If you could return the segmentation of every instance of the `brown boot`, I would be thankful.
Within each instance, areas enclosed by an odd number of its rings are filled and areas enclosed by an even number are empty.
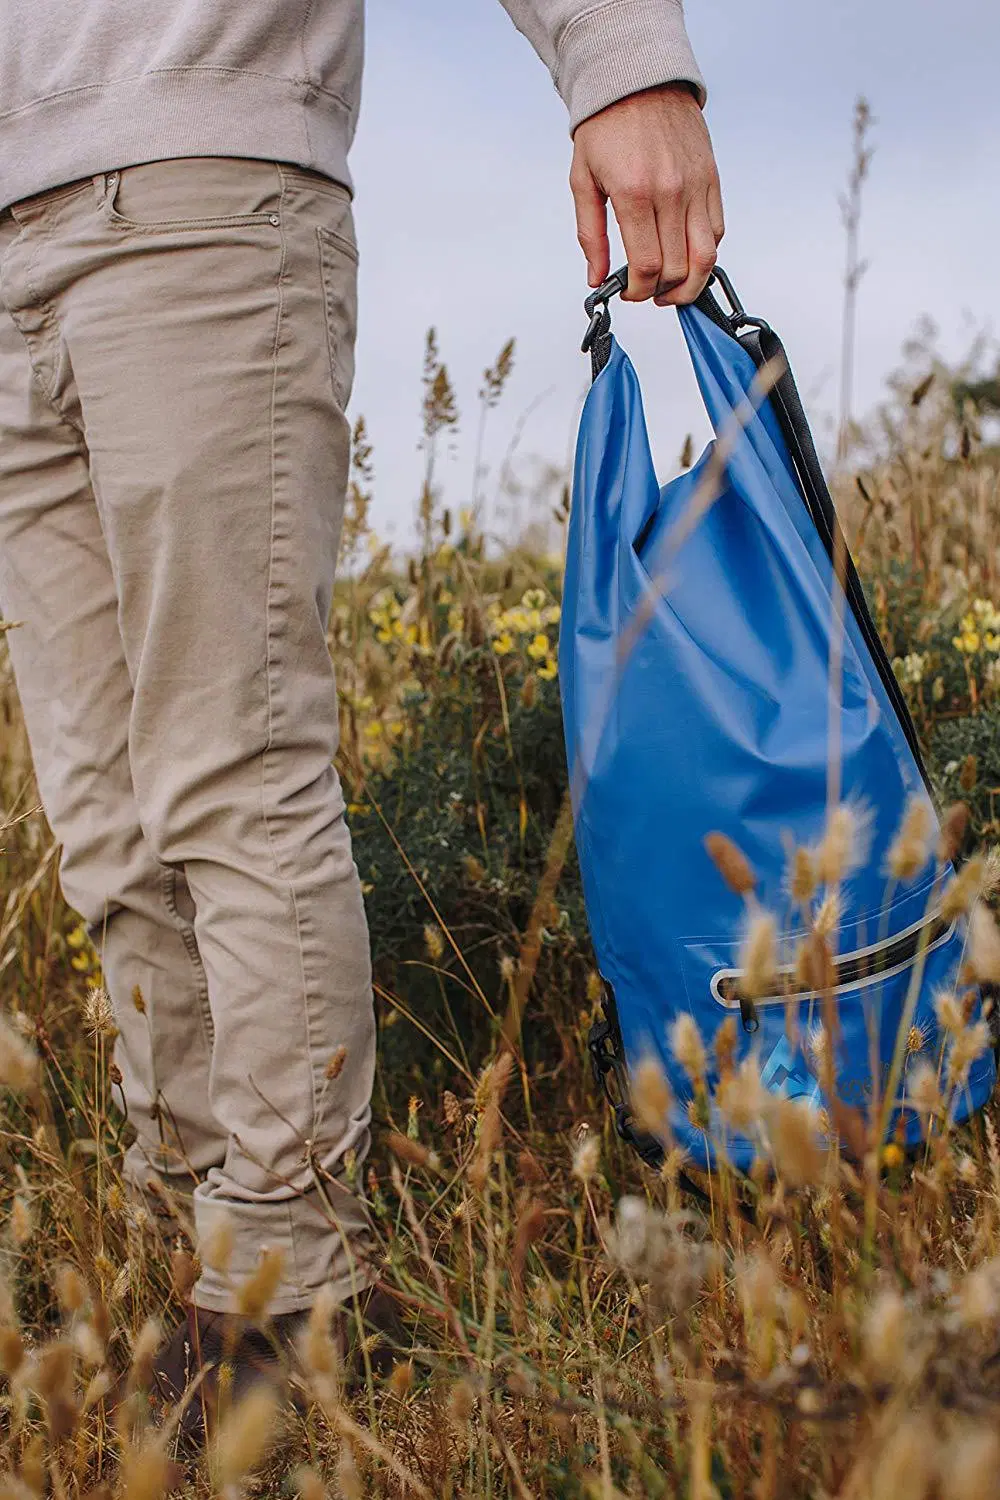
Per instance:
[[[237,1404],[250,1388],[266,1380],[282,1395],[290,1394],[289,1376],[299,1369],[296,1346],[309,1318],[308,1309],[274,1317],[262,1329],[237,1316],[189,1306],[187,1317],[153,1361],[153,1393],[166,1422],[183,1402],[178,1428],[182,1446],[188,1450],[201,1448],[218,1423],[221,1390],[225,1388],[227,1405]],[[360,1294],[358,1305],[348,1304],[337,1312],[333,1332],[345,1353],[346,1382],[349,1390],[363,1386],[367,1378],[365,1353],[375,1378],[385,1378],[410,1342],[391,1296],[377,1287]],[[359,1337],[358,1309],[363,1323],[364,1340]]]
[[[201,1448],[218,1423],[221,1394],[224,1388],[227,1405],[236,1405],[251,1387],[266,1381],[281,1395],[288,1391],[288,1378],[293,1359],[293,1344],[308,1314],[296,1313],[273,1318],[264,1330],[235,1315],[219,1313],[191,1306],[185,1319],[153,1361],[153,1393],[167,1421],[182,1404],[178,1428],[183,1448]]]
[[[365,1358],[366,1353],[374,1378],[384,1378],[390,1374],[396,1361],[405,1356],[410,1340],[393,1297],[378,1286],[368,1289],[360,1295],[357,1307],[350,1301],[338,1311],[336,1332],[346,1350],[345,1369],[348,1388],[352,1390],[364,1385],[367,1378]],[[363,1327],[359,1331],[358,1318],[359,1309]]]

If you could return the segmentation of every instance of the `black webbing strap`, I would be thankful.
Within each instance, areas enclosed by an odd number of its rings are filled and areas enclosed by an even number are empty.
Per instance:
[[[868,604],[856,566],[842,535],[834,503],[826,482],[796,384],[782,343],[772,329],[764,325],[751,327],[737,339],[758,366],[776,358],[784,364],[782,372],[768,397],[795,467],[799,488],[815,528],[831,561],[835,561],[839,544],[846,598],[926,786],[931,789],[917,732],[905,696],[895,675]]]

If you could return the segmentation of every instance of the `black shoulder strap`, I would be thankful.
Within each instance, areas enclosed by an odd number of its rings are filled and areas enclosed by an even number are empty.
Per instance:
[[[794,465],[799,488],[816,530],[831,561],[837,556],[840,525],[785,350],[778,336],[765,324],[755,324],[736,337],[758,366],[778,358],[784,368],[768,397]],[[906,699],[895,675],[872,615],[850,550],[843,541],[844,590],[848,602],[927,789],[930,785],[917,732]]]

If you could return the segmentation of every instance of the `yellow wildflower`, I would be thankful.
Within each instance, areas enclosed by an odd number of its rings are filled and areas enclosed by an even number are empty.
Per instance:
[[[538,669],[537,675],[544,680],[550,680],[556,677],[558,669],[556,660],[550,655]]]
[[[504,655],[509,653],[513,648],[514,642],[510,632],[504,631],[494,639],[493,644],[494,652],[498,655]]]
[[[549,658],[551,651],[550,643],[546,634],[537,633],[527,648],[527,653],[533,660],[540,660]]]

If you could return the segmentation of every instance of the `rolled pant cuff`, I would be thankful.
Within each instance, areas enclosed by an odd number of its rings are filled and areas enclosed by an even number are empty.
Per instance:
[[[211,1198],[208,1185],[201,1185],[194,1194],[195,1220],[199,1244],[206,1245],[223,1216],[228,1222],[233,1250],[225,1269],[205,1265],[192,1295],[195,1305],[215,1312],[235,1311],[240,1288],[256,1273],[264,1250],[279,1251],[283,1258],[281,1279],[266,1308],[269,1317],[310,1309],[322,1288],[332,1289],[335,1301],[346,1302],[377,1279],[370,1255],[372,1245],[367,1219],[359,1199],[343,1190],[332,1201],[337,1222],[318,1191],[275,1202],[244,1202]]]

